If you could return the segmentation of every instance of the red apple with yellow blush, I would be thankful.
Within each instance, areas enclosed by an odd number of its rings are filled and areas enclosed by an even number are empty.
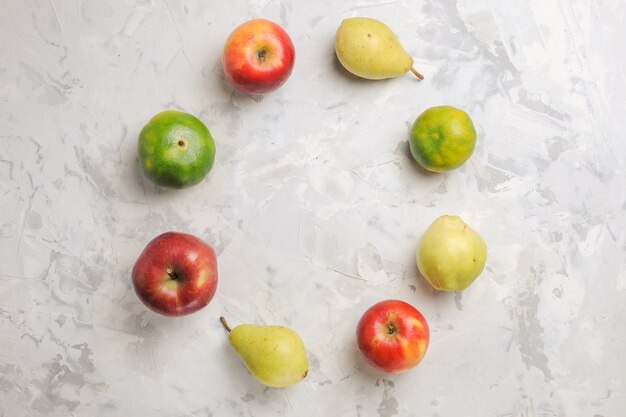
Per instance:
[[[132,271],[132,280],[134,288],[138,297],[147,307],[156,312],[168,316],[181,316],[190,314],[203,308],[210,302],[216,292],[217,284],[217,261],[215,252],[212,247],[202,240],[192,235],[175,232],[168,232],[155,237],[145,248],[139,256]]]
[[[357,326],[357,340],[358,346],[366,362],[378,370],[389,373],[397,373],[405,371],[417,365],[425,355],[429,342],[429,327],[423,315],[415,308],[406,302],[398,300],[386,300],[373,305],[364,313]]]
[[[222,59],[222,67],[226,77],[231,84],[242,92],[253,95],[258,95],[272,91],[284,84],[292,72],[295,60],[295,51],[293,43],[287,33],[277,24],[264,19],[254,19],[244,23],[233,31],[228,38],[224,47]]]

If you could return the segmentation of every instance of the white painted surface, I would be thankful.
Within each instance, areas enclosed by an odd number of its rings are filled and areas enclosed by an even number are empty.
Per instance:
[[[626,320],[625,210],[626,8],[621,1],[562,0],[354,1],[148,1],[3,0],[0,4],[0,416],[388,416],[622,416],[624,412]],[[220,286],[213,302],[200,313],[181,319],[165,319],[145,310],[132,291],[129,275],[136,256],[151,238],[166,230],[190,231],[214,245],[219,255]],[[204,183],[184,191],[161,191],[141,175],[136,158],[136,134],[152,115],[169,107],[193,113],[207,124],[217,142],[216,165]],[[258,101],[234,92],[224,81],[219,62],[223,42],[234,27],[253,16],[277,21],[290,33],[297,49],[295,71],[285,86]],[[355,323],[366,308],[384,298],[402,298],[422,310],[433,331],[430,349],[420,367],[402,375],[386,376],[372,371],[359,359],[354,336]],[[463,294],[434,293],[418,275],[413,258],[417,240],[432,220],[444,213],[457,214],[483,235],[489,246],[488,266],[480,278]],[[289,325],[302,335],[310,355],[311,372],[303,383],[288,389],[265,389],[250,377],[228,345],[217,316],[224,314],[231,321]],[[343,18],[357,15],[378,18],[390,25],[427,78],[420,83],[411,75],[381,82],[357,80],[338,67],[333,52],[333,34]],[[463,168],[444,175],[426,174],[410,160],[407,143],[409,127],[422,110],[441,103],[462,107],[472,116],[480,136],[475,154]]]

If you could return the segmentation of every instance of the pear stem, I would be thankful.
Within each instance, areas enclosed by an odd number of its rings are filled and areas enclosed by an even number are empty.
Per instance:
[[[418,79],[423,80],[424,78],[424,76],[420,73],[413,67],[411,67],[410,70]]]
[[[228,324],[226,320],[223,316],[220,316],[220,321],[226,330],[230,333],[232,329],[231,328]]]

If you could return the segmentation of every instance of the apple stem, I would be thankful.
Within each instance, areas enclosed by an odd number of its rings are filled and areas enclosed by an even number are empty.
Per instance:
[[[172,268],[167,268],[166,273],[167,271],[168,276],[173,280],[177,280],[178,279],[178,275],[176,274]]]
[[[262,63],[266,61],[267,55],[267,50],[265,49],[261,49],[261,50],[257,52],[257,57],[258,61],[262,62]]]
[[[232,329],[231,328],[228,324],[226,320],[223,316],[220,316],[220,321],[226,330],[230,333]]]
[[[410,70],[418,79],[423,80],[424,78],[424,76],[420,73],[413,67],[411,67]]]

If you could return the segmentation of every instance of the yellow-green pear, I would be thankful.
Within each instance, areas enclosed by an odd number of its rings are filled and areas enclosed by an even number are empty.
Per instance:
[[[224,318],[220,316],[220,320],[229,333],[229,341],[251,374],[261,383],[270,387],[286,387],[300,382],[308,373],[308,362],[304,344],[296,332],[286,327],[273,325],[268,326],[244,324],[231,329]]]
[[[418,270],[436,290],[457,291],[467,288],[481,273],[485,265],[487,254],[487,247],[481,236],[462,221],[460,217],[445,215],[435,220],[425,232],[418,245],[416,253]]]
[[[375,19],[360,17],[344,19],[337,31],[335,41],[335,50],[340,63],[350,72],[360,77],[373,80],[392,78],[402,75],[409,71],[413,72],[418,78],[423,79],[422,75],[413,68],[413,59],[404,49],[390,28],[383,23]]]

